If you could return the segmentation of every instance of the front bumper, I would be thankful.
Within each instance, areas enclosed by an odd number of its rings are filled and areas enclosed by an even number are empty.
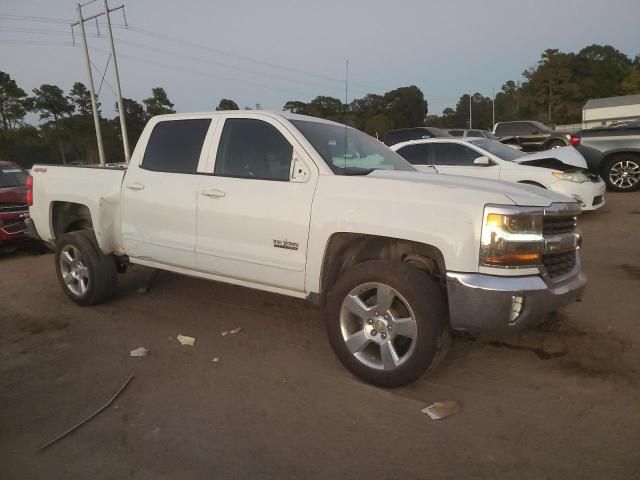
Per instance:
[[[601,178],[594,182],[591,181],[580,183],[565,181],[559,181],[550,185],[549,189],[556,192],[575,198],[581,205],[581,211],[590,211],[595,210],[605,205],[604,195],[606,190],[606,184]]]
[[[482,274],[447,272],[447,282],[450,322],[452,329],[478,333],[484,331],[509,330],[521,330],[535,326],[544,320],[545,315],[581,298],[586,282],[586,276],[579,270],[556,284],[549,283],[540,276],[507,277]],[[519,315],[513,319],[514,298],[522,297],[522,305]]]

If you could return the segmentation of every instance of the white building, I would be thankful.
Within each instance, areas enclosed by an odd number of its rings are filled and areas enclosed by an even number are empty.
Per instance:
[[[613,122],[640,118],[640,95],[629,95],[625,96],[621,96],[588,100],[583,108],[582,117],[582,128],[590,128],[609,125]]]

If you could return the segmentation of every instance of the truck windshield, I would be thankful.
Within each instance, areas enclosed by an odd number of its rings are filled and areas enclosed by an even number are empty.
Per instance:
[[[468,142],[488,152],[505,161],[512,161],[526,156],[527,154],[494,140],[486,139],[479,139]]]
[[[291,120],[293,124],[312,145],[336,175],[366,175],[375,170],[393,170],[416,171],[406,160],[372,137],[358,130],[348,127],[332,124],[301,120]]]
[[[0,188],[18,187],[26,185],[27,173],[23,170],[19,168],[12,167],[6,167],[4,168],[0,166]]]

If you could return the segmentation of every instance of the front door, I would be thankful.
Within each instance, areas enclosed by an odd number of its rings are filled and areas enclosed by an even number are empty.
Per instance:
[[[210,162],[210,175],[203,176],[198,193],[196,258],[197,268],[205,273],[272,287],[303,292],[308,234],[312,201],[317,175],[312,163],[303,153],[293,136],[278,122],[268,117],[240,118],[231,117],[224,121],[214,160]],[[292,159],[296,159],[296,165],[303,165],[308,174],[302,181],[292,181]]]
[[[431,158],[431,162],[436,168],[439,173],[445,174],[465,176],[498,180],[500,175],[500,167],[494,163],[490,161],[489,165],[475,165],[474,160],[482,155],[482,154],[464,145],[456,143],[432,143],[430,151]]]

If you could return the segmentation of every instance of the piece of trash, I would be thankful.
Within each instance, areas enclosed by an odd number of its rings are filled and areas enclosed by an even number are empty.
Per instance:
[[[219,357],[214,357],[212,360],[213,363],[215,363],[219,362]]]
[[[181,335],[183,334],[178,334],[176,338],[178,342],[182,345],[194,346],[195,340],[197,340],[193,337],[187,336]]]
[[[89,421],[100,413],[112,404],[115,400],[124,390],[134,377],[135,376],[131,375],[120,388],[105,404],[82,421],[67,430],[54,439],[41,446],[39,449],[40,452],[44,450],[65,437]]]
[[[149,290],[148,287],[141,287],[138,289],[138,293],[141,294],[147,294]]]
[[[421,410],[421,412],[426,414],[433,420],[438,420],[442,419],[458,414],[462,411],[462,405],[456,401],[450,400],[446,401],[436,402],[432,404]]]
[[[236,334],[242,331],[242,327],[240,326],[230,330],[226,330],[222,332],[221,331],[221,336],[226,336],[230,334]]]
[[[149,350],[143,347],[138,348],[130,351],[130,356],[133,357],[143,357],[147,355],[149,351]]]

